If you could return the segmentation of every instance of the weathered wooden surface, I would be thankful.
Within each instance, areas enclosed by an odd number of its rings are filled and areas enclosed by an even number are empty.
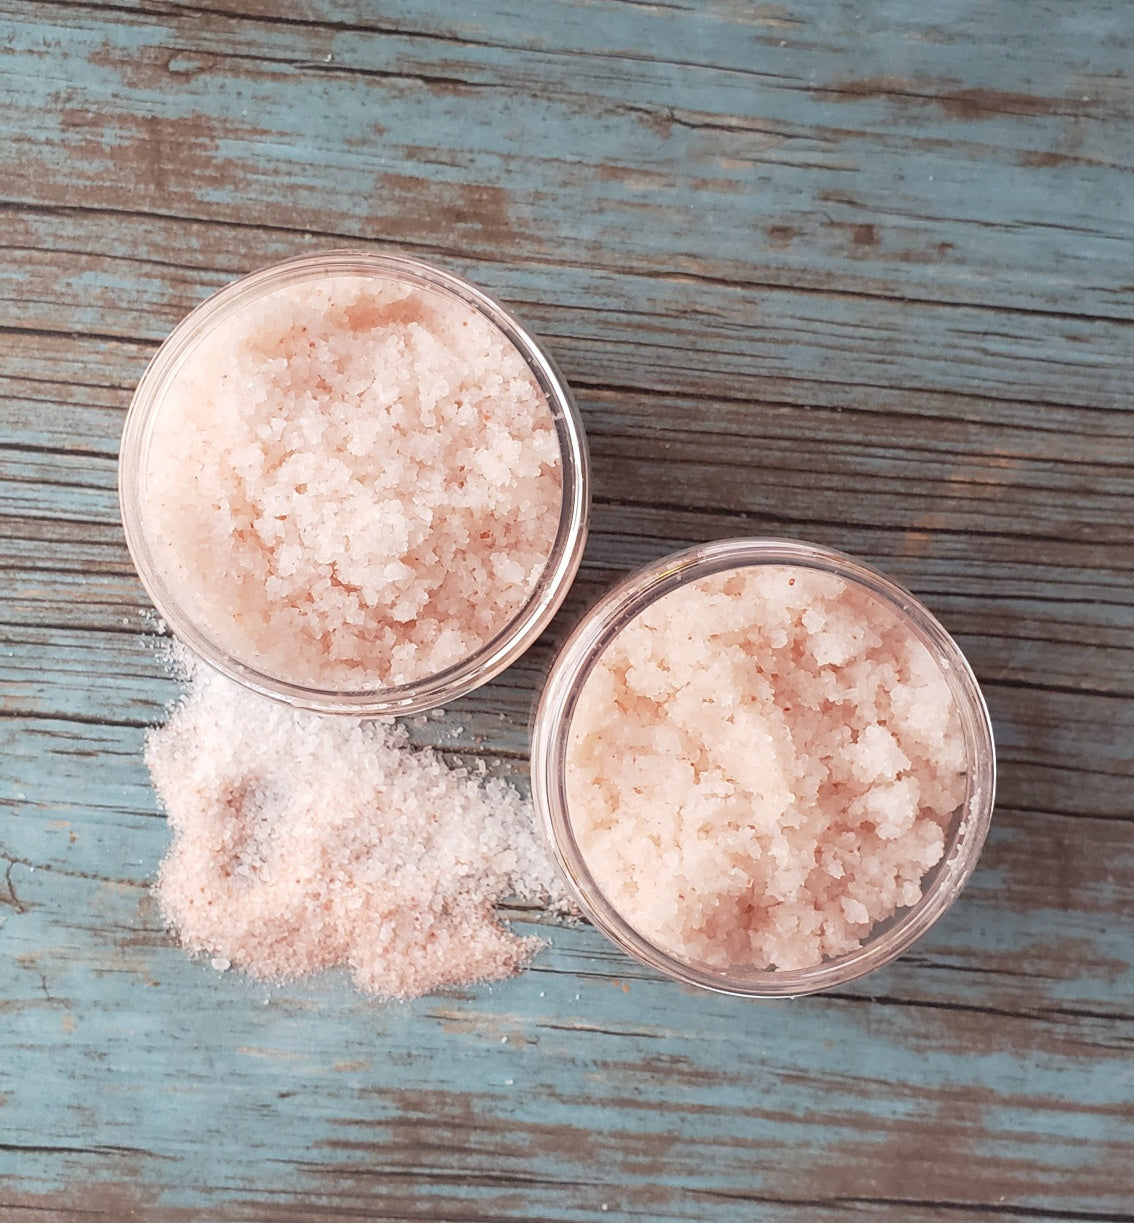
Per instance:
[[[1134,8],[1124,3],[638,3],[213,0],[0,0],[0,1173],[0,1219],[13,1219],[848,1220],[1134,1220],[1134,414],[1134,86]],[[912,955],[838,994],[772,1006],[691,995],[636,968],[588,928],[543,927],[553,945],[517,981],[387,1007],[360,999],[338,979],[269,990],[186,959],[161,932],[146,886],[167,841],[140,759],[141,736],[175,692],[144,636],[146,603],[122,543],[115,493],[117,440],[131,389],[160,338],[204,293],[250,268],[297,251],[354,243],[416,252],[466,273],[512,304],[545,339],[580,396],[595,460],[595,515],[584,570],[556,627],[524,661],[429,732],[522,781],[531,701],[558,634],[613,575],[681,544],[741,533],[806,537],[864,555],[917,590],[960,639],[985,687],[1000,739],[1001,800],[987,851],[965,896]]]

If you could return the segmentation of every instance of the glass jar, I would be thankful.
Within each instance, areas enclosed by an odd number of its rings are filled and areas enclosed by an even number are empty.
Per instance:
[[[140,381],[126,418],[121,449],[119,480],[121,510],[128,546],[145,588],[174,635],[214,668],[265,696],[319,712],[370,716],[414,713],[452,700],[487,682],[518,658],[535,640],[556,612],[576,573],[585,542],[589,507],[587,450],[579,411],[563,378],[532,336],[496,301],[463,279],[413,258],[347,249],[295,257],[253,273],[219,291],[188,314],[161,346]],[[151,465],[155,429],[160,429],[172,389],[202,344],[282,290],[317,288],[342,277],[361,277],[411,290],[447,308],[475,312],[515,349],[547,404],[560,454],[561,496],[558,522],[546,564],[519,609],[466,656],[436,672],[392,684],[343,687],[283,673],[283,667],[266,668],[252,650],[235,648],[216,627],[228,610],[201,612],[200,579],[174,553],[153,520],[151,496],[159,491]]]
[[[791,540],[737,539],[695,547],[665,558],[628,577],[589,610],[559,653],[544,689],[533,725],[532,766],[533,798],[551,847],[583,913],[620,948],[655,970],[683,983],[727,994],[756,997],[791,997],[828,989],[856,979],[901,955],[934,924],[955,900],[975,866],[989,827],[995,792],[995,755],[990,719],[976,679],[956,643],[925,607],[896,583],[853,558],[819,546]],[[944,852],[921,879],[921,898],[871,927],[858,947],[806,967],[771,968],[742,963],[715,964],[659,946],[657,933],[637,929],[597,883],[595,864],[580,847],[567,782],[573,723],[586,682],[615,639],[644,612],[672,593],[710,576],[743,571],[753,566],[784,566],[832,575],[895,624],[925,648],[950,693],[963,746],[963,795],[944,830]],[[623,762],[614,758],[610,768],[618,770]]]

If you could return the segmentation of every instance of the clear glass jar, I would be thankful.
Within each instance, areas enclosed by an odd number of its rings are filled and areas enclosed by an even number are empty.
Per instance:
[[[620,948],[657,971],[686,984],[737,996],[788,997],[813,993],[852,981],[903,954],[952,905],[974,868],[989,829],[995,791],[995,752],[989,715],[975,677],[956,643],[925,607],[896,583],[855,559],[829,549],[798,541],[737,539],[695,547],[663,559],[630,576],[592,607],[563,647],[550,672],[534,719],[532,753],[533,799],[556,858],[584,914]],[[833,575],[879,602],[927,649],[948,686],[959,720],[965,763],[964,796],[946,833],[943,857],[923,878],[921,900],[871,928],[860,948],[805,968],[779,969],[738,966],[725,969],[677,957],[633,927],[599,887],[576,838],[568,796],[567,767],[573,716],[589,674],[617,636],[648,606],[685,585],[725,571],[768,565],[802,567]]]
[[[586,539],[589,506],[588,455],[580,414],[564,379],[534,339],[499,303],[463,279],[414,258],[350,250],[337,250],[296,257],[253,273],[229,285],[195,308],[161,345],[139,383],[125,421],[120,457],[119,486],[122,517],[128,546],[144,586],[174,635],[214,668],[263,695],[314,711],[369,716],[415,713],[448,702],[487,682],[517,659],[534,642],[558,609],[577,571]],[[462,305],[483,317],[518,351],[548,405],[561,455],[562,506],[550,555],[535,586],[513,617],[469,656],[443,670],[406,683],[365,690],[344,690],[301,682],[261,669],[253,658],[234,656],[188,607],[193,598],[190,582],[173,577],[168,548],[146,513],[151,443],[170,390],[187,360],[205,340],[242,311],[280,290],[346,276],[392,282]]]

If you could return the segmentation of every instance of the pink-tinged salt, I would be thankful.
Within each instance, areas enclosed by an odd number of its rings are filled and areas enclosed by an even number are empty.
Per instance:
[[[489,321],[462,302],[378,277],[339,275],[275,291],[225,320],[187,356],[154,423],[144,496],[162,576],[192,619],[229,655],[281,680],[325,689],[370,691],[431,676],[469,657],[509,624],[533,592],[551,553],[562,507],[561,457],[550,407],[519,351]]]
[[[945,835],[965,795],[965,753],[956,706],[942,674],[925,647],[885,604],[844,580],[802,567],[776,565],[736,569],[698,580],[658,599],[617,635],[586,679],[570,727],[566,784],[572,825],[586,864],[609,901],[640,934],[674,957],[713,968],[805,968],[858,948],[874,926],[920,900],[924,876],[943,856]]]
[[[492,907],[505,896],[562,906],[564,891],[527,805],[508,784],[451,768],[433,751],[410,746],[405,729],[389,721],[362,721],[297,711],[260,697],[195,662],[182,650],[177,656],[190,678],[190,689],[165,726],[147,736],[146,760],[173,832],[173,843],[159,871],[156,892],[162,912],[186,948],[264,980],[279,980],[338,966],[346,966],[360,989],[381,996],[409,998],[448,984],[500,978],[519,970],[541,946],[540,939],[519,937],[501,926]]]

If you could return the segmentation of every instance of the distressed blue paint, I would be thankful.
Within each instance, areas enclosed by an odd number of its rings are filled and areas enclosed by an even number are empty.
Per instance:
[[[791,1220],[1061,1219],[1069,1212],[1133,1218],[1134,848],[1129,837],[1132,715],[1130,258],[1134,19],[1125,4],[849,4],[432,3],[326,0],[235,19],[206,0],[160,13],[49,3],[6,4],[0,53],[0,815],[0,1041],[0,1214],[195,1219]],[[524,920],[553,944],[515,981],[389,1007],[360,999],[337,977],[272,990],[187,959],[167,941],[146,890],[167,839],[140,761],[143,732],[177,691],[143,637],[145,603],[118,530],[114,456],[129,393],[158,340],[203,295],[251,267],[303,250],[355,241],[411,250],[466,273],[519,309],[578,387],[596,461],[594,530],[581,576],[551,636],[497,682],[414,734],[522,781],[531,703],[556,637],[615,573],[694,540],[738,533],[800,534],[863,554],[921,593],[959,636],[986,687],[1001,745],[1003,803],[981,864],[960,902],[910,955],[841,994],[770,1007],[691,995],[628,962],[591,931]]]
[[[819,260],[844,271],[847,285],[877,285],[898,260],[921,295],[1113,312],[1126,310],[1121,258],[1131,234],[1122,186],[1133,142],[1110,119],[1131,113],[1129,33],[1116,13],[1107,18],[1119,30],[1100,42],[1090,26],[1056,10],[1014,32],[1008,49],[981,5],[955,5],[934,30],[847,5],[805,15],[779,39],[772,24],[747,28],[714,17],[648,15],[623,6],[592,10],[561,49],[518,48],[531,14],[499,12],[486,28],[487,46],[418,43],[412,36],[353,32],[319,40],[320,55],[296,59],[295,32],[267,24],[182,22],[58,27],[48,51],[33,55],[39,34],[16,27],[13,105],[27,97],[47,177],[35,190],[64,186],[68,155],[79,143],[96,183],[121,182],[125,168],[115,155],[145,142],[152,160],[134,160],[139,204],[175,197],[186,207],[212,203],[211,215],[304,227],[330,214],[359,233],[405,232],[404,200],[425,181],[444,199],[449,243],[489,255],[494,235],[473,212],[462,226],[450,215],[469,182],[508,192],[509,225],[528,255],[588,264],[621,250],[631,264],[738,276],[751,273],[750,252],[759,251],[762,275],[814,278]],[[124,116],[92,140],[84,116],[106,108]],[[962,118],[966,97],[982,89],[995,95],[977,118]],[[41,73],[43,54],[81,68],[68,76]],[[877,225],[877,249],[855,246],[855,226]],[[774,225],[799,230],[783,251],[764,232]],[[567,229],[559,223],[563,198],[580,202]],[[282,211],[274,187],[286,172],[291,194]],[[414,76],[424,71],[451,84],[431,90]],[[597,182],[590,168],[598,162],[611,170]],[[171,59],[171,46],[198,47]],[[242,63],[243,49],[264,59]]]
[[[921,1129],[926,1097],[939,1098],[943,1082],[959,1095],[975,1083],[987,1102],[962,1125],[986,1150],[974,1160],[1026,1160],[1043,1127],[1051,1131],[1051,1160],[1019,1202],[1038,1205],[1106,1151],[1118,1155],[1134,1137],[1132,1120],[1119,1118],[1130,1090],[1126,1051],[1088,1044],[1070,1055],[1030,1047],[1027,1020],[1006,1024],[987,1047],[959,1053],[947,1017],[934,1022],[916,1009],[823,999],[794,1003],[786,1025],[779,1007],[743,1007],[729,1000],[696,997],[642,976],[589,979],[564,972],[557,944],[566,943],[576,963],[594,968],[609,958],[593,932],[556,931],[556,945],[522,981],[394,1007],[364,1003],[339,983],[268,990],[189,962],[172,949],[133,944],[140,890],[80,879],[43,881],[25,870],[16,875],[17,890],[28,906],[14,949],[21,960],[7,995],[20,1004],[9,1037],[37,1091],[8,1099],[6,1134],[29,1141],[63,1141],[76,1124],[99,1136],[99,1146],[130,1146],[144,1132],[150,1160],[194,1167],[196,1150],[207,1144],[211,1183],[252,1187],[265,1159],[304,1163],[321,1151],[333,1164],[340,1140],[375,1142],[397,1158],[398,1093],[438,1093],[449,1101],[431,1122],[443,1134],[458,1111],[457,1084],[474,1093],[484,1116],[505,1118],[516,1134],[562,1124],[586,1135],[596,1185],[618,1192],[621,1134],[654,1135],[663,1154],[660,1180],[685,1188],[775,1185],[786,1151],[806,1148],[812,1157],[884,1139],[880,1127]],[[524,1151],[435,1150],[436,1164],[466,1170],[523,1167]],[[1029,1101],[1060,1096],[1072,1074],[1091,1109],[1044,1115]],[[46,1158],[26,1165],[20,1178],[48,1183],[57,1172]],[[181,1189],[168,1200],[201,1205],[205,1200],[174,1176]],[[102,998],[90,996],[88,963],[99,961]],[[66,912],[96,916],[97,927],[75,930]],[[658,1062],[688,1071],[669,1082],[650,1065]],[[717,1144],[713,1126],[729,1125],[730,1144]],[[145,1001],[122,1009],[114,999],[141,993]],[[161,1062],[136,1054],[161,1047]],[[231,1074],[239,1075],[241,1094],[231,1096]],[[177,1107],[154,1107],[168,1091]],[[603,1032],[587,1031],[600,1014]]]

